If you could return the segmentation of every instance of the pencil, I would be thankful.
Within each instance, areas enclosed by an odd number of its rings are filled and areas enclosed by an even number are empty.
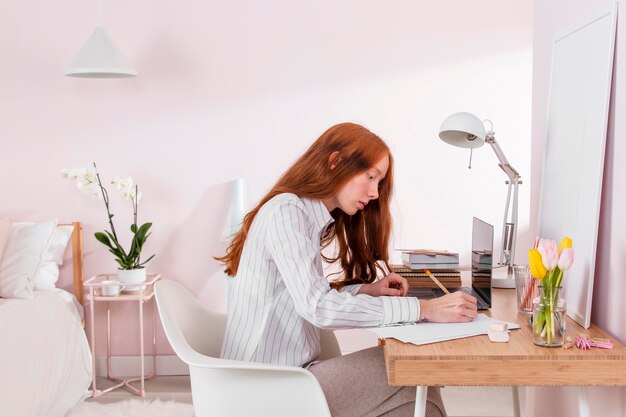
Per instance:
[[[450,293],[444,285],[427,269],[424,269],[424,271],[433,281],[445,294],[449,294]]]

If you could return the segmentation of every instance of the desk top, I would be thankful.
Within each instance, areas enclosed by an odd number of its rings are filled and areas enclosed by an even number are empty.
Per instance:
[[[493,289],[493,308],[485,313],[496,318],[520,324],[521,329],[511,331],[509,343],[493,343],[484,335],[419,346],[400,342],[394,339],[385,339],[385,358],[389,385],[575,385],[626,386],[626,348],[593,324],[589,329],[584,329],[568,317],[565,334],[575,339],[579,332],[593,337],[610,338],[614,345],[613,350],[594,348],[582,351],[574,346],[569,349],[540,347],[533,344],[532,330],[526,321],[526,315],[516,312],[515,289]]]

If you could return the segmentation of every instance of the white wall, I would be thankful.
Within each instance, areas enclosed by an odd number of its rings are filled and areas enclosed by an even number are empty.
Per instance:
[[[0,215],[22,220],[54,217],[84,222],[86,276],[115,269],[111,256],[90,235],[107,227],[103,204],[88,200],[59,177],[61,168],[97,162],[103,176],[132,175],[143,191],[139,220],[155,222],[145,253],[158,255],[148,268],[185,283],[209,306],[224,310],[226,288],[217,263],[210,257],[222,251],[224,230],[229,230],[230,181],[240,176],[248,181],[248,202],[256,201],[299,154],[330,125],[344,120],[362,123],[387,140],[397,160],[394,247],[434,247],[460,251],[466,263],[471,242],[471,216],[477,215],[495,224],[498,240],[505,196],[504,176],[488,147],[474,152],[474,169],[466,170],[468,153],[446,145],[436,137],[441,120],[454,111],[468,111],[493,120],[497,137],[509,159],[527,181],[530,177],[531,2],[511,0],[394,1],[256,2],[162,2],[109,0],[103,3],[103,25],[139,72],[138,78],[119,80],[74,79],[62,76],[65,68],[96,25],[96,3],[71,0],[24,2],[8,0],[0,16],[0,48],[5,62],[0,68],[0,159],[2,199]],[[114,311],[114,354],[137,354],[133,305]],[[529,183],[521,187],[519,248],[527,247],[533,236],[528,230]],[[116,196],[112,201],[120,229],[130,223],[130,208]],[[172,352],[162,334],[158,335],[158,353]],[[69,289],[70,281],[65,277],[61,285]]]

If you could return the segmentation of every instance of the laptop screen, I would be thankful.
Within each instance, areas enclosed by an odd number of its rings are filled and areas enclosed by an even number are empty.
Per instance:
[[[474,216],[472,230],[472,288],[491,306],[491,286],[493,259],[493,238],[494,230],[493,226],[475,217]]]

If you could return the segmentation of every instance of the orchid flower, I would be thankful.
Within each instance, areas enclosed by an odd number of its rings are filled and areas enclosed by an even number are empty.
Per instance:
[[[115,185],[116,189],[124,194],[125,194],[130,190],[134,188],[134,182],[132,178],[130,177],[122,178],[118,176],[115,176],[111,182],[111,184]]]
[[[66,168],[62,170],[62,174],[63,178],[68,179],[74,181],[77,179],[77,172],[76,168]]]
[[[98,199],[102,199],[102,192],[98,183],[97,180],[95,168],[91,167],[81,167],[77,168],[75,167],[68,169],[62,169],[62,176],[74,182],[77,188],[82,192],[94,198]]]
[[[150,234],[151,222],[139,226],[137,222],[137,202],[142,197],[131,177],[124,178],[117,176],[110,182],[124,197],[132,202],[133,214],[133,222],[130,228],[133,236],[129,252],[125,251],[119,241],[113,221],[114,216],[110,209],[109,195],[102,183],[95,164],[90,166],[77,168],[63,169],[62,176],[72,181],[80,191],[90,195],[104,200],[110,230],[94,233],[96,239],[107,247],[115,256],[115,260],[119,265],[121,269],[134,269],[143,268],[146,263],[152,259],[154,255],[150,256],[147,260],[141,262],[141,251],[146,240]]]

